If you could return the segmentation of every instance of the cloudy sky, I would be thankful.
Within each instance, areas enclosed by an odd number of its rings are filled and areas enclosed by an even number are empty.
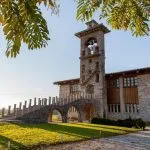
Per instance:
[[[74,36],[75,33],[81,31],[86,28],[85,24],[76,20],[75,13],[76,15],[76,6],[74,0],[60,0],[61,7],[60,8],[60,16],[54,16],[56,15],[51,16],[51,12],[44,8],[42,8],[44,16],[47,20],[51,39],[48,43],[47,47],[39,50],[29,51],[24,44],[21,49],[21,53],[18,57],[14,59],[7,59],[4,53],[6,48],[6,42],[2,31],[2,27],[0,26],[0,89],[0,107],[6,106],[10,104],[18,103],[19,101],[23,101],[35,97],[45,97],[58,95],[58,87],[52,84],[55,81],[79,77],[79,57],[80,43],[79,39]],[[137,38],[132,36],[131,32],[117,31],[113,30],[105,36],[106,63],[106,72],[113,72],[117,71],[133,69],[145,67],[150,67],[150,37],[143,37]],[[100,23],[104,23],[111,31],[111,29],[105,22],[98,19],[98,14],[95,14],[94,19]]]

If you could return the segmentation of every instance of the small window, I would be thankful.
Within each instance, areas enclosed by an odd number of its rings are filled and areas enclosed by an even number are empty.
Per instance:
[[[90,58],[89,63],[92,63],[92,60]]]
[[[86,72],[85,71],[85,65],[82,65],[82,73]]]
[[[99,62],[96,62],[96,69],[99,69]]]
[[[99,74],[96,74],[96,82],[99,82]]]
[[[92,70],[87,71],[89,72],[90,75],[92,72]]]
[[[137,82],[137,77],[126,77],[128,78],[124,78],[124,87],[136,87],[138,83]]]
[[[78,84],[73,84],[75,85],[71,85],[70,88],[70,93],[74,93],[79,91],[79,87]]]
[[[85,80],[85,76],[83,74],[82,79],[83,82]]]

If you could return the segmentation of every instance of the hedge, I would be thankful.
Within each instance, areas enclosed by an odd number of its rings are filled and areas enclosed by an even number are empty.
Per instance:
[[[133,119],[129,118],[124,120],[119,120],[121,119],[117,120],[118,121],[102,118],[92,118],[91,123],[96,124],[100,124],[109,125],[116,126],[127,127],[131,128],[133,127],[138,128],[142,128],[144,130],[146,126],[146,123],[141,119]]]

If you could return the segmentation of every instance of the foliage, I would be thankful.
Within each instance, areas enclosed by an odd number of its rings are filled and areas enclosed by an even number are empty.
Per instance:
[[[108,24],[114,29],[118,29],[129,30],[133,33],[133,35],[139,36],[148,35],[148,34],[150,30],[150,23],[149,25],[150,17],[150,0],[78,0],[77,13],[77,19],[80,20],[84,21],[86,20],[90,20],[95,12],[98,11],[100,12],[100,19],[104,18],[106,19]]]
[[[51,9],[53,14],[57,14],[59,9],[59,5],[57,4],[57,0],[0,0],[0,23],[2,24],[3,30],[5,36],[7,41],[7,45],[6,56],[9,57],[15,57],[19,54],[22,43],[27,44],[29,50],[38,49],[46,46],[49,39],[49,32],[46,21],[42,15],[42,13],[39,7],[42,4]],[[83,21],[91,19],[94,13],[98,10],[100,11],[100,19],[105,18],[110,26],[114,29],[118,29],[131,30],[133,35],[140,36],[148,35],[150,30],[149,22],[150,20],[150,0],[77,0],[77,19]]]
[[[0,23],[2,24],[3,28],[4,35],[6,36],[7,44],[7,48],[6,53],[7,57],[11,56],[12,57],[16,57],[17,54],[19,54],[20,48],[22,43],[26,43],[28,45],[28,49],[31,50],[44,47],[47,45],[47,41],[49,40],[49,33],[46,20],[43,17],[41,11],[38,6],[37,4],[41,5],[42,1],[45,5],[45,6],[49,6],[51,8],[55,8],[56,6],[55,0],[7,0],[4,0],[0,1]]]
[[[63,142],[70,142],[88,139],[94,138],[105,137],[122,134],[125,134],[131,132],[137,131],[138,129],[119,127],[103,125],[96,125],[87,123],[69,124],[70,123],[66,124],[60,123],[62,124],[40,124],[34,125],[16,124],[4,123],[0,123],[0,147],[7,147],[8,140],[11,141],[11,149],[34,149],[32,148],[38,149],[39,146],[43,145],[47,146],[53,144],[57,144]],[[100,136],[100,132],[101,130],[101,134]]]
[[[127,127],[131,128],[133,127],[137,128],[142,129],[144,130],[146,126],[146,123],[141,119],[134,119],[128,118],[130,119],[120,120],[120,119],[116,121],[114,120],[107,119],[101,118],[92,118],[91,123],[96,124],[100,124],[109,125],[116,126]]]

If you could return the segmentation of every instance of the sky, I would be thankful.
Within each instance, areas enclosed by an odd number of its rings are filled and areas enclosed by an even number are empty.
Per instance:
[[[45,97],[54,96],[58,95],[59,87],[53,84],[53,82],[61,80],[70,79],[79,77],[79,64],[80,42],[78,38],[74,36],[75,33],[86,29],[85,23],[76,20],[76,5],[74,1],[66,0],[60,0],[60,9],[59,16],[55,15],[51,15],[51,11],[46,8],[41,7],[43,14],[47,21],[51,39],[48,43],[48,47],[37,50],[29,51],[25,45],[22,46],[20,55],[19,55],[14,59],[5,57],[6,43],[5,38],[2,31],[2,27],[0,26],[0,90],[0,108],[17,103],[36,97],[45,98]],[[108,26],[104,20],[99,20],[97,12],[93,17],[97,22],[102,23],[109,28],[111,32],[105,35],[106,70],[107,73],[112,72],[141,68],[146,67],[150,67],[150,37],[133,37],[129,31],[119,31],[113,30]]]

